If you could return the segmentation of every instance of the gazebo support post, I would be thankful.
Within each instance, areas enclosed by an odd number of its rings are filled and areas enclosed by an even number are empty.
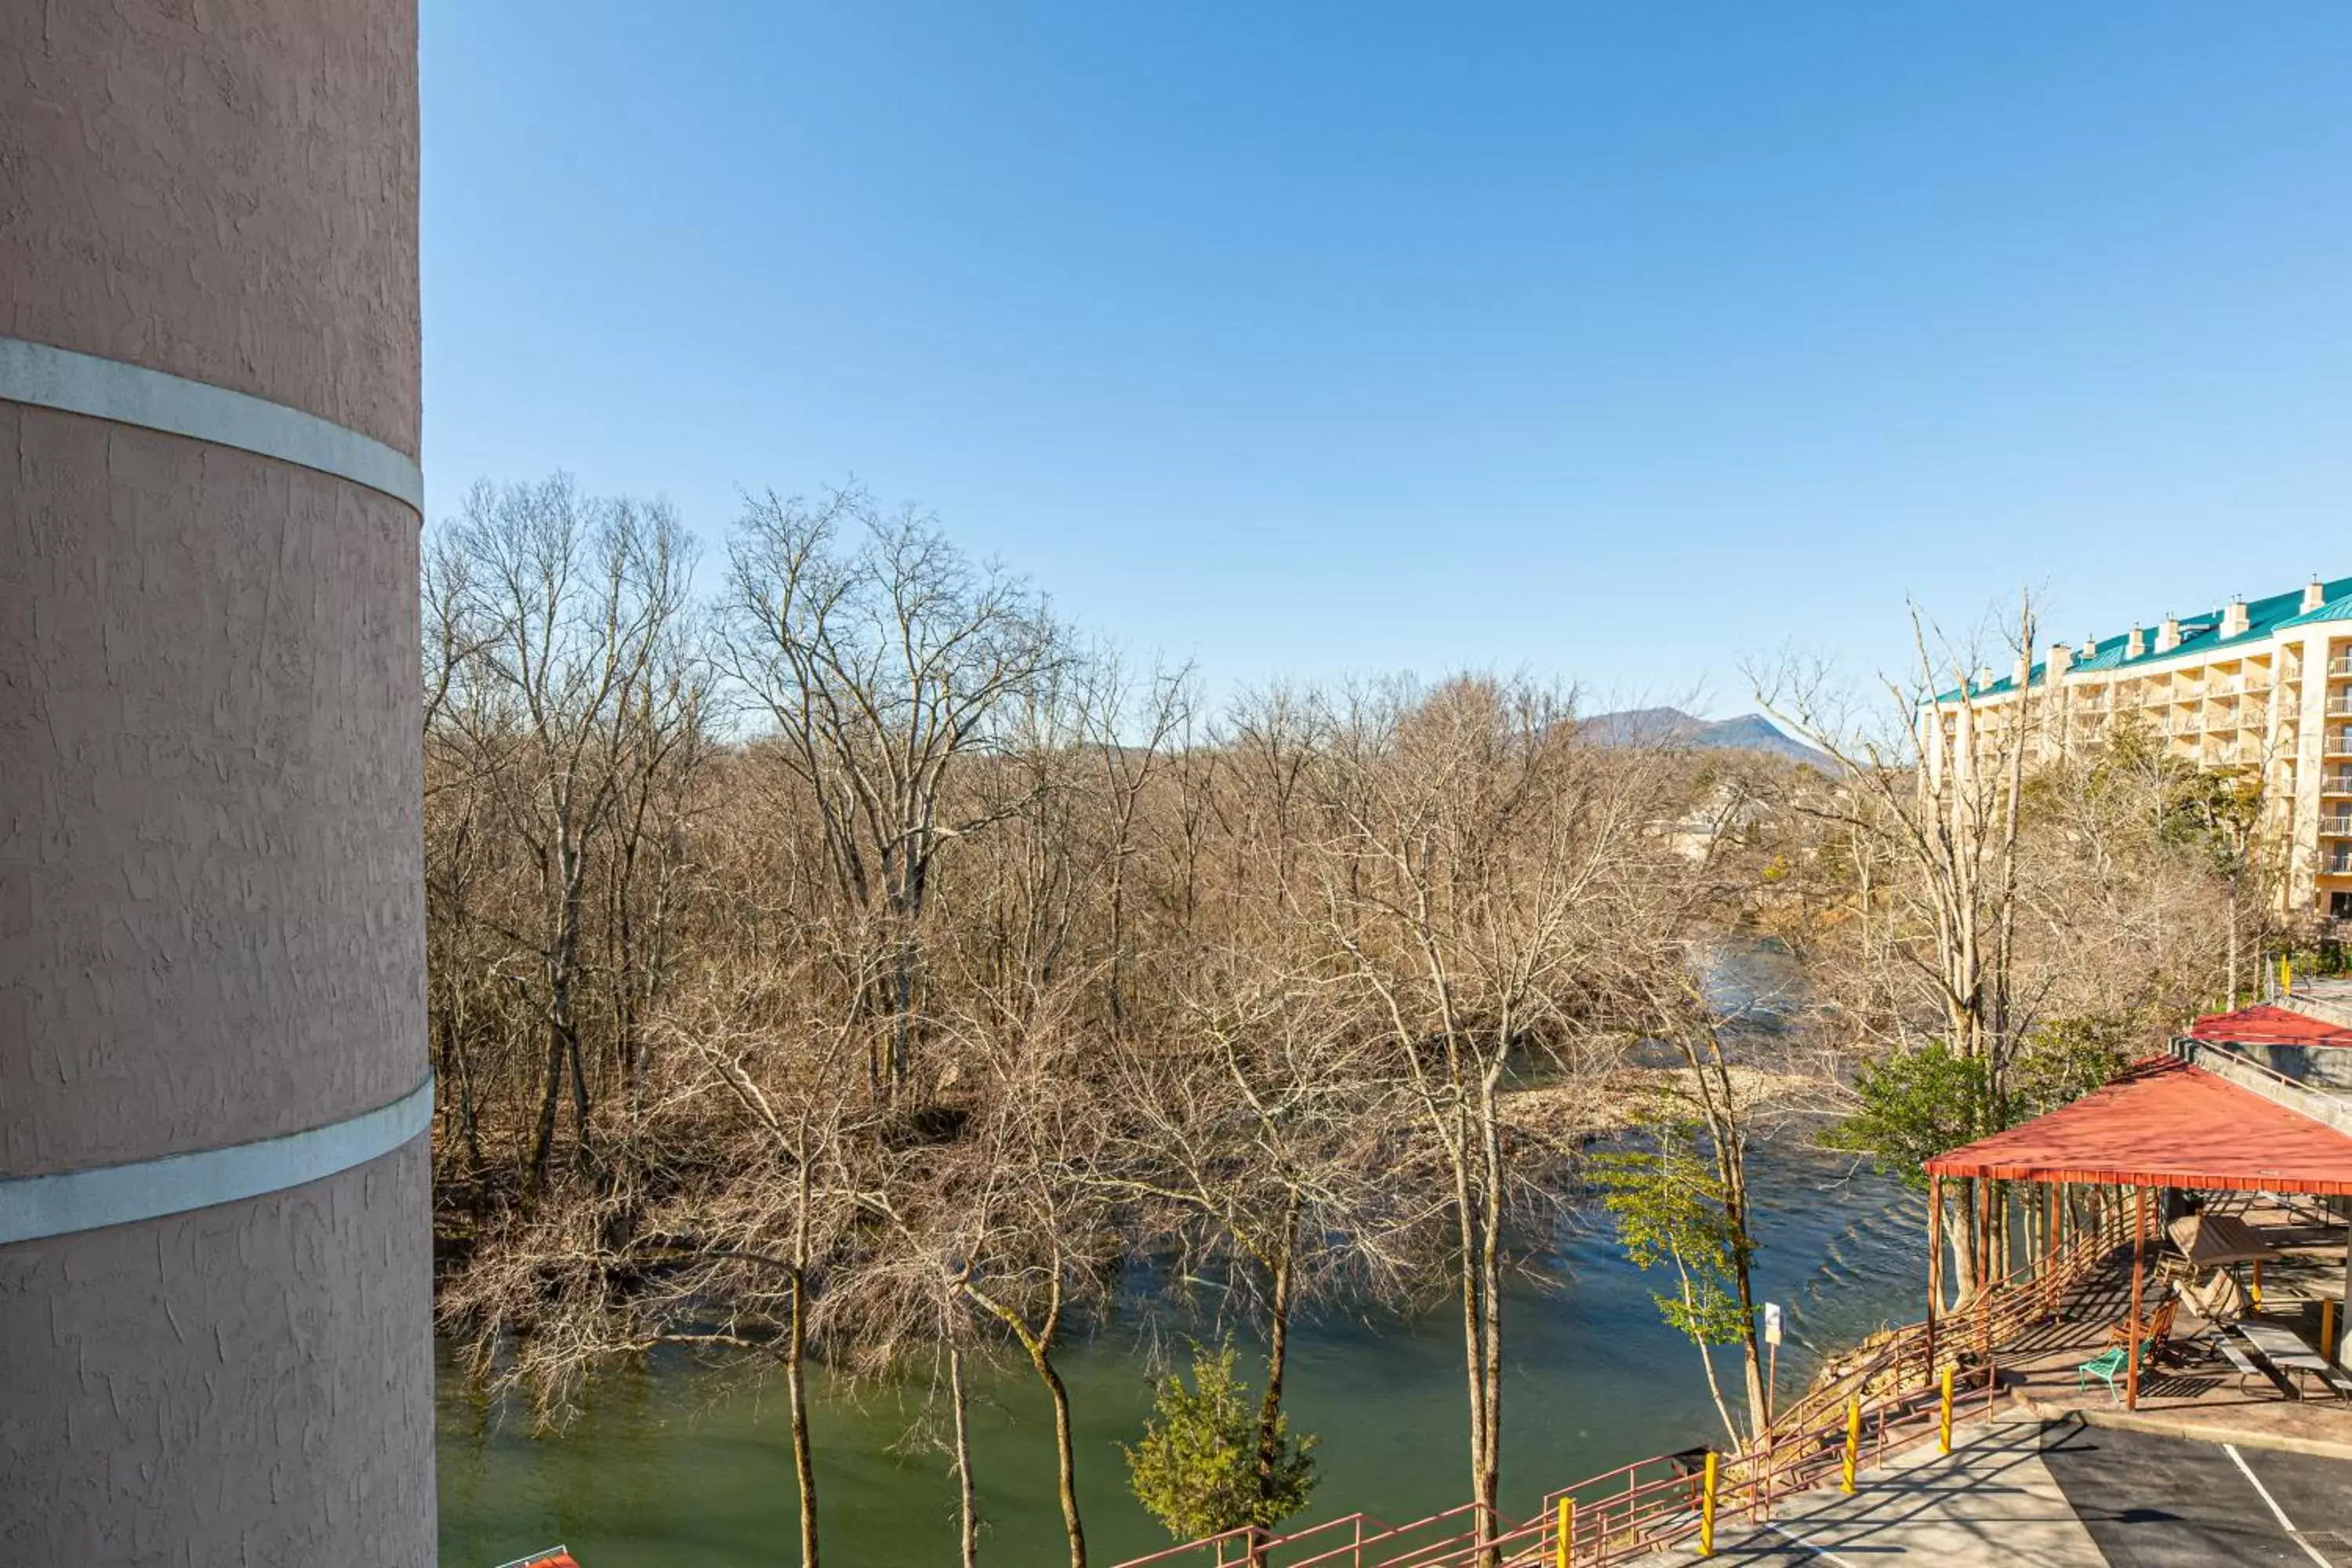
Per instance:
[[[2137,1410],[2141,1362],[2144,1258],[2147,1210],[2147,1187],[2142,1185],[2136,1188],[2132,1284],[2127,1333],[2128,1346],[2126,1406],[2127,1410]]]
[[[1976,1178],[1975,1226],[1978,1293],[1981,1293],[1992,1281],[1991,1213],[1992,1181],[1988,1175]]]
[[[2343,1365],[2347,1356],[2352,1356],[2352,1246],[2347,1246],[2343,1284],[2343,1305],[2337,1315],[2336,1343],[2324,1347],[2325,1353]]]
[[[1990,1314],[1989,1309],[1991,1288],[1997,1278],[1993,1271],[1992,1243],[1992,1180],[1990,1176],[1978,1177],[1978,1246],[1979,1353],[1981,1358],[1990,1355]]]
[[[1933,1383],[1937,1363],[1936,1335],[1942,1298],[1941,1176],[1930,1173],[1928,1194],[1928,1298],[1925,1329],[1927,1375],[1929,1382]]]

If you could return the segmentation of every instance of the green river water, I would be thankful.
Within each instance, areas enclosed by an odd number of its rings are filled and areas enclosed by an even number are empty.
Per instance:
[[[487,1408],[445,1359],[438,1414],[441,1560],[446,1568],[490,1568],[541,1546],[568,1542],[585,1568],[704,1568],[795,1561],[797,1523],[781,1385],[666,1354],[595,1384],[581,1417],[561,1436],[533,1437],[520,1416]],[[1638,1458],[1720,1436],[1694,1348],[1660,1324],[1645,1279],[1623,1262],[1601,1218],[1562,1231],[1541,1279],[1515,1286],[1506,1307],[1505,1509],[1524,1514],[1550,1489]],[[1417,1322],[1325,1316],[1297,1332],[1287,1394],[1293,1430],[1320,1435],[1321,1488],[1304,1522],[1360,1509],[1399,1522],[1464,1500],[1466,1427],[1458,1318],[1440,1310]],[[1796,1146],[1793,1139],[1752,1154],[1751,1183],[1759,1198],[1759,1290],[1790,1308],[1780,1386],[1800,1388],[1819,1355],[1920,1311],[1925,1289],[1924,1205],[1891,1183]],[[824,1388],[814,1413],[824,1552],[834,1564],[952,1563],[955,1491],[944,1452],[925,1436],[924,1390],[862,1390],[854,1401]],[[1101,1326],[1060,1358],[1078,1426],[1080,1490],[1092,1562],[1108,1564],[1170,1543],[1128,1494],[1119,1444],[1136,1440],[1150,1404],[1148,1336],[1131,1320]],[[982,1378],[974,1404],[975,1473],[985,1518],[982,1559],[1005,1565],[1067,1562],[1055,1499],[1050,1409],[1031,1375],[1009,1368]]]

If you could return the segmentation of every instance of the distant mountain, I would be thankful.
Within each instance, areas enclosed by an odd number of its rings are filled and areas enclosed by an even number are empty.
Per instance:
[[[1753,713],[1721,721],[1704,721],[1673,708],[1649,708],[1601,714],[1583,721],[1582,731],[1604,744],[1752,751],[1800,763],[1827,773],[1836,771],[1831,758],[1787,735],[1761,714]]]

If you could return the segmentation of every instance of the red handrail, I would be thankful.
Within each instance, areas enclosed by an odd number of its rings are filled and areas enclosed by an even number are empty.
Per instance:
[[[1860,1361],[1816,1385],[1759,1433],[1744,1452],[1717,1458],[1717,1519],[1764,1520],[1776,1498],[1819,1484],[1839,1467],[1850,1403],[1860,1401],[1875,1463],[1937,1431],[1939,1375],[1947,1366],[1956,1369],[1956,1389],[1985,1393],[1984,1415],[1990,1416],[1999,1382],[1990,1354],[2025,1327],[2056,1311],[2066,1292],[2095,1270],[2127,1234],[2120,1210],[2105,1211],[2063,1250],[2013,1268],[1958,1311],[1936,1320],[1932,1357],[1926,1322],[1900,1325]],[[1491,1560],[1511,1568],[1550,1568],[1557,1560],[1557,1510],[1561,1499],[1574,1500],[1570,1561],[1583,1568],[1599,1568],[1688,1539],[1699,1531],[1701,1476],[1680,1461],[1686,1451],[1634,1461],[1548,1493],[1538,1518],[1515,1524],[1497,1517],[1483,1531],[1477,1520],[1412,1545],[1407,1538],[1477,1513],[1477,1504],[1464,1504],[1396,1527],[1357,1512],[1271,1538],[1248,1526],[1121,1563],[1116,1568],[1146,1568],[1213,1550],[1213,1568],[1226,1568],[1225,1544],[1243,1547],[1232,1563],[1293,1568],[1469,1568]],[[1318,1549],[1305,1558],[1289,1553],[1309,1544]],[[1350,1534],[1345,1542],[1327,1539],[1339,1530]]]

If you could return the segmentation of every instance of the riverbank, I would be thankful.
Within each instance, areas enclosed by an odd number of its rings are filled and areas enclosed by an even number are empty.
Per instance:
[[[580,1419],[562,1436],[531,1438],[525,1421],[483,1407],[445,1358],[439,1416],[442,1560],[450,1568],[477,1568],[562,1538],[596,1568],[719,1568],[786,1555],[795,1527],[781,1385],[668,1352],[594,1385]],[[1526,1512],[1550,1485],[1717,1435],[1695,1350],[1658,1321],[1649,1281],[1628,1267],[1605,1227],[1590,1219],[1565,1224],[1537,1275],[1514,1281],[1507,1300],[1506,1507]],[[1441,1309],[1417,1324],[1325,1315],[1295,1336],[1288,1399],[1295,1430],[1320,1434],[1321,1505],[1301,1521],[1367,1505],[1404,1515],[1453,1505],[1464,1490],[1460,1345],[1451,1316]],[[1790,1143],[1756,1152],[1759,1289],[1790,1310],[1782,1387],[1800,1387],[1818,1355],[1916,1311],[1924,1283],[1918,1201],[1895,1185]],[[855,1398],[821,1385],[813,1417],[827,1549],[852,1562],[952,1561],[954,1490],[943,1458],[925,1434],[925,1390],[910,1386],[866,1389]],[[1137,1312],[1070,1346],[1063,1363],[1079,1430],[1079,1479],[1093,1557],[1110,1563],[1167,1543],[1128,1495],[1119,1447],[1140,1434],[1154,1351],[1181,1352],[1183,1332],[1214,1336],[1213,1320],[1179,1323]],[[1026,1373],[999,1367],[980,1379],[973,1412],[978,1487],[990,1522],[982,1556],[1001,1564],[1055,1560],[1063,1551],[1052,1485],[1052,1426],[1045,1400]]]
[[[1502,1098],[1502,1113],[1507,1127],[1561,1147],[1622,1135],[1655,1119],[1662,1105],[1670,1109],[1678,1101],[1690,1107],[1691,1119],[1696,1120],[1695,1073],[1682,1067],[1623,1067],[1600,1077],[1514,1089]],[[1727,1068],[1733,1099],[1744,1110],[1796,1113],[1823,1095],[1819,1079],[1735,1064]]]

